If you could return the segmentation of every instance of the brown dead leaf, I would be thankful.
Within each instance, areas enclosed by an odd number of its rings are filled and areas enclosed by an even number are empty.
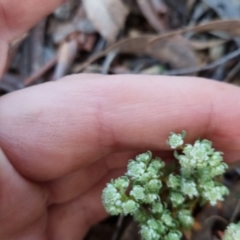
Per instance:
[[[192,26],[182,29],[175,31],[174,31],[160,35],[151,41],[155,41],[159,39],[159,38],[163,38],[170,37],[174,35],[186,33],[192,31],[197,33],[198,32],[220,31],[226,32],[227,33],[233,37],[239,36],[240,34],[240,20],[216,20],[218,21],[214,21],[206,23],[201,24],[196,26]]]
[[[155,41],[151,43],[149,43],[146,47],[146,53],[151,56],[159,60],[164,63],[168,63],[173,69],[181,69],[181,68],[197,66],[198,64],[198,60],[194,52],[189,45],[188,41],[183,37],[179,35],[177,35],[170,38],[163,39],[159,41]]]
[[[83,0],[83,5],[87,15],[90,20],[99,33],[110,43],[114,42],[118,34],[120,29],[124,26],[125,21],[129,11],[128,11],[127,7],[123,4],[121,0],[103,0],[99,1],[93,0]]]
[[[75,70],[78,71],[82,71],[87,65],[101,57],[105,56],[108,53],[112,51],[119,53],[126,54],[133,54],[138,55],[145,54],[150,56],[164,63],[168,63],[172,68],[177,69],[183,68],[191,66],[197,66],[198,62],[197,58],[194,52],[189,45],[188,41],[186,39],[179,35],[168,38],[160,39],[159,41],[155,41],[151,43],[151,39],[155,37],[154,35],[146,35],[142,36],[129,38],[122,40],[96,55],[91,58],[85,63]]]
[[[217,20],[219,21],[214,21],[195,26],[188,27],[184,29],[170,32],[159,35],[147,35],[131,38],[124,39],[114,44],[101,52],[96,54],[90,58],[85,62],[79,66],[75,68],[75,72],[80,72],[87,66],[98,59],[103,57],[111,51],[115,51],[119,53],[144,54],[149,54],[160,60],[164,60],[164,56],[169,49],[165,49],[162,48],[171,46],[175,49],[180,52],[177,58],[178,52],[175,52],[174,58],[183,60],[179,57],[184,55],[182,49],[179,49],[182,45],[175,40],[173,40],[178,35],[191,31],[197,32],[216,31],[224,31],[233,36],[240,36],[240,20]],[[189,53],[189,59],[194,57],[193,56],[189,47],[187,48],[183,43],[183,49],[188,49]],[[173,42],[175,41],[178,47],[175,48]],[[186,64],[186,60],[181,63],[178,64]],[[174,61],[172,65],[173,67],[176,60],[170,60]],[[165,53],[160,53],[163,49]],[[193,66],[193,63],[190,63],[190,66]],[[196,64],[196,61],[193,62]]]

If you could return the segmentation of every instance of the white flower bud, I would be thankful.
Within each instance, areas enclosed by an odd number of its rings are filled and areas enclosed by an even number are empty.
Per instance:
[[[236,240],[240,239],[240,226],[239,222],[238,224],[230,223],[232,224],[229,224],[224,234],[223,239],[224,240]]]
[[[130,192],[130,196],[132,196],[136,199],[134,200],[144,200],[146,196],[145,193],[145,189],[139,185],[135,185],[134,187],[133,185],[133,188]]]
[[[222,162],[223,161],[222,152],[219,152],[217,151],[213,153],[210,158],[209,165],[211,166],[215,166]]]
[[[183,155],[179,155],[178,158],[180,164],[182,168],[191,169],[195,167],[196,167],[196,160],[195,160],[190,157]]]
[[[172,217],[168,211],[167,211],[163,213],[161,217],[162,222],[169,227],[171,227],[175,226],[175,224]]]
[[[154,193],[150,193],[146,194],[146,196],[143,201],[144,203],[148,203],[149,204],[155,202],[158,198],[159,200],[159,195]]]
[[[103,191],[102,198],[104,206],[108,213],[109,213],[112,215],[117,215],[121,213],[122,213],[121,203],[122,203],[121,195],[117,190],[113,184],[109,183],[108,183],[106,188]]]
[[[167,186],[170,188],[174,189],[178,189],[180,186],[180,177],[173,174],[170,174],[167,180]]]
[[[162,187],[162,183],[161,181],[156,179],[153,179],[149,181],[145,186],[145,188],[149,191],[153,193],[158,193],[161,187]]]
[[[183,150],[183,153],[187,156],[191,156],[191,151],[192,151],[194,147],[190,144],[186,144]]]
[[[140,176],[139,175],[138,181],[142,183],[140,184],[144,184],[143,185],[148,182],[149,182],[149,180],[155,177],[156,179],[157,177],[157,175],[152,175],[148,172],[145,172],[145,173]]]
[[[145,172],[146,168],[146,164],[142,162],[138,162],[131,160],[133,161],[129,161],[127,168],[128,168],[126,175],[130,177],[134,180],[139,180],[141,177]]]
[[[202,183],[208,182],[211,178],[211,170],[212,170],[210,166],[202,168],[198,168],[197,171],[199,185],[200,183],[203,187],[204,184]]]
[[[158,232],[160,234],[161,234],[165,233],[167,229],[162,222],[153,218],[150,218],[147,222],[147,224],[149,228],[154,230]]]
[[[149,163],[149,162],[152,158],[152,154],[149,150],[148,152],[141,154],[140,153],[137,157],[136,155],[136,161],[140,162],[144,162],[145,164]]]
[[[215,182],[212,180],[208,180],[206,181],[202,181],[199,187],[200,187],[205,190],[210,190],[214,188],[215,186]]]
[[[183,142],[183,138],[181,134],[170,133],[170,135],[167,143],[168,143],[171,148],[174,149],[175,149],[183,145],[184,141]]]
[[[181,192],[185,195],[189,196],[190,199],[191,197],[191,199],[195,196],[197,197],[199,194],[197,188],[196,183],[192,181],[184,179],[182,179],[181,186]]]
[[[152,206],[151,211],[154,213],[162,213],[164,208],[162,204],[163,203],[157,202],[155,203],[153,203]]]
[[[211,168],[211,177],[213,177],[221,175],[225,173],[227,168],[228,168],[228,165],[225,163],[221,163]]]
[[[121,177],[120,177],[113,181],[114,186],[121,191],[124,192],[126,191],[128,187],[130,182],[128,178],[125,176]]]
[[[126,202],[122,203],[123,212],[125,215],[129,214],[133,214],[138,210],[139,206],[139,204],[132,200],[127,200]]]
[[[147,226],[148,224],[149,228],[151,228],[155,230],[158,230],[159,225],[159,221],[156,220],[152,218],[147,221]]]
[[[147,171],[151,176],[155,176],[155,177],[159,176],[159,172],[161,168],[162,169],[165,165],[165,163],[159,158],[155,158],[157,159],[152,160],[147,169]]]
[[[171,231],[165,236],[164,240],[181,240],[182,236],[182,233],[179,231]]]
[[[178,206],[182,204],[184,202],[185,198],[181,193],[175,192],[171,192],[170,195],[170,199],[173,205],[174,206]]]
[[[194,222],[192,215],[190,210],[180,210],[178,213],[178,218],[180,222],[183,227],[188,228],[192,227],[192,226]]]
[[[213,206],[215,206],[218,200],[219,201],[224,201],[223,196],[229,194],[229,193],[228,189],[224,186],[216,186],[216,187],[209,189],[207,189],[207,190],[203,192],[202,196],[207,200],[211,202],[209,203]]]
[[[105,202],[115,202],[120,199],[121,196],[120,195],[114,185],[110,183],[108,183],[106,188],[103,191],[103,197]]]
[[[212,155],[214,153],[214,149],[212,147],[212,142],[208,140],[204,139],[201,141],[201,145],[205,148],[205,152],[206,151],[208,155]]]
[[[142,239],[147,240],[156,240],[160,239],[160,234],[158,234],[156,230],[153,229],[146,225],[142,225],[140,231],[140,232]]]
[[[203,145],[200,141],[196,141],[193,148],[190,153],[190,156],[196,161],[197,167],[201,167],[206,166],[208,162],[207,162],[209,159],[208,152],[204,144]],[[194,161],[193,163],[195,163]]]
[[[111,205],[109,206],[105,205],[105,208],[109,214],[113,215],[117,215],[122,214],[122,208],[115,206]]]
[[[189,144],[184,147],[183,151],[184,155],[178,155],[177,159],[179,159],[179,161],[180,165],[184,168],[196,168],[194,169],[200,168],[207,167],[210,163],[215,153],[213,148],[211,148],[211,142],[207,140],[203,140],[201,141],[199,140],[195,142],[193,146]],[[217,158],[220,156],[216,153],[215,158]]]

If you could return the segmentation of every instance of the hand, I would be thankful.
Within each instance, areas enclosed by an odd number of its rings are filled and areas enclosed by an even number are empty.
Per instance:
[[[207,138],[213,141],[216,148],[225,152],[225,160],[230,162],[238,159],[240,152],[240,130],[239,126],[240,110],[240,91],[237,87],[202,79],[182,77],[138,76],[131,75],[113,76],[89,75],[72,75],[63,80],[32,87],[6,95],[0,99],[0,186],[0,235],[3,240],[65,240],[82,239],[90,226],[107,216],[101,204],[101,192],[107,181],[124,173],[128,159],[143,151],[150,150],[158,151],[160,156],[169,157],[170,149],[166,146],[165,141],[170,131],[180,132],[185,129],[188,133],[186,141],[191,141],[198,137]],[[8,0],[1,3],[0,8],[8,27],[0,24],[1,49],[7,52],[7,42],[13,39],[24,31],[57,5],[61,1],[35,0],[25,0],[24,4],[16,0]],[[39,3],[41,7],[37,13],[33,11]],[[12,20],[18,16],[21,22]],[[2,58],[2,66],[6,59]],[[14,4],[19,5],[13,9]]]

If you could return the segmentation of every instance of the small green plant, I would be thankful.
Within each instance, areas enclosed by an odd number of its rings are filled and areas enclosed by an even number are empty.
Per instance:
[[[140,225],[140,233],[143,240],[180,240],[182,236],[182,231],[191,228],[194,222],[192,212],[196,204],[204,204],[208,202],[212,205],[216,205],[217,201],[223,201],[223,197],[228,194],[228,189],[218,181],[218,177],[222,175],[226,170],[227,166],[223,161],[222,153],[217,151],[212,147],[212,143],[207,140],[197,140],[193,145],[184,143],[185,131],[180,134],[170,133],[167,143],[174,151],[174,155],[178,163],[174,168],[170,165],[166,167],[161,158],[153,157],[150,151],[137,156],[135,160],[129,160],[125,176],[120,177],[108,183],[102,194],[103,205],[108,213],[112,215],[117,215],[121,214],[125,215],[130,214]],[[224,240],[229,240],[229,237]]]

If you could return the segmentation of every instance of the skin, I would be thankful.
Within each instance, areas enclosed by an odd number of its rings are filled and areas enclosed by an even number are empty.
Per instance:
[[[238,159],[240,152],[240,89],[234,86],[203,79],[188,77],[139,76],[131,75],[115,76],[87,75],[81,74],[66,77],[62,80],[24,89],[5,96],[0,99],[0,231],[1,239],[10,240],[66,240],[77,240],[82,239],[90,227],[107,216],[101,204],[101,192],[107,181],[124,173],[128,159],[140,152],[151,150],[155,151],[166,160],[170,159],[170,150],[165,143],[170,131],[180,132],[185,129],[188,133],[186,141],[191,142],[198,137],[212,139],[215,148],[224,151],[226,161],[233,162]],[[23,1],[13,0],[0,0],[0,49],[1,53],[0,68],[3,72],[9,43],[22,34],[63,1],[56,0],[27,0]]]

